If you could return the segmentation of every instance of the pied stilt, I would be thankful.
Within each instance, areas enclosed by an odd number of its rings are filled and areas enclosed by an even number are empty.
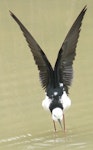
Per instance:
[[[79,36],[81,26],[84,15],[87,9],[86,6],[82,9],[82,10],[77,18],[73,24],[66,37],[59,51],[58,55],[54,68],[52,67],[45,54],[33,37],[30,33],[16,16],[10,11],[10,13],[14,20],[17,22],[21,29],[23,33],[30,48],[34,58],[36,64],[38,68],[39,72],[40,79],[42,86],[45,90],[46,95],[44,101],[43,99],[42,105],[45,109],[50,111],[51,112],[55,130],[56,132],[56,128],[55,121],[58,121],[61,127],[62,127],[61,121],[63,120],[64,129],[65,131],[65,123],[64,110],[65,110],[70,107],[71,103],[71,101],[68,95],[69,86],[71,86],[73,75],[73,69],[72,64],[73,66],[73,61],[75,58],[76,52],[76,48]]]

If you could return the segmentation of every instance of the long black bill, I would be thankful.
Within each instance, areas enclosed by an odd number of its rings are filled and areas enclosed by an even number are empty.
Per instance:
[[[58,121],[62,129],[62,124],[60,119],[58,119]]]

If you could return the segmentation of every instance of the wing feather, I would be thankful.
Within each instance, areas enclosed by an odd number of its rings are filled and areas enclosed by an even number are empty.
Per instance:
[[[76,52],[76,48],[79,36],[81,24],[82,24],[82,21],[87,8],[85,7],[87,6],[85,6],[82,11],[81,11],[79,15],[72,26],[67,35],[62,45],[58,54],[57,60],[55,64],[55,71],[59,76],[59,82],[64,84],[66,87],[68,93],[68,87],[71,85],[73,77],[73,66],[72,68],[73,61],[75,58]]]
[[[47,58],[45,54],[42,50],[38,44],[29,32],[20,21],[10,10],[10,13],[13,18],[17,23],[20,27],[20,28],[22,31],[31,50],[32,53],[36,64],[38,66],[39,74],[42,86],[44,89],[47,89],[48,85],[51,81],[52,76],[53,72],[53,71],[52,67]]]

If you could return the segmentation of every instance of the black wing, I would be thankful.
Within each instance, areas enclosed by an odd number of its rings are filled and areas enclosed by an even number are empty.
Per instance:
[[[14,20],[17,22],[21,29],[23,33],[30,48],[34,58],[36,65],[38,66],[40,78],[42,85],[43,88],[46,89],[47,89],[49,83],[51,82],[53,71],[52,67],[43,51],[42,50],[35,40],[29,32],[19,20],[10,10],[10,13]]]
[[[86,11],[86,6],[85,6],[75,21],[67,35],[62,45],[58,54],[57,60],[55,64],[55,71],[58,76],[59,74],[59,82],[64,84],[66,88],[66,89],[68,93],[68,88],[71,84],[73,77],[73,69],[72,67],[73,61],[75,58],[76,52],[76,48],[79,36],[80,30],[80,29],[84,15]]]

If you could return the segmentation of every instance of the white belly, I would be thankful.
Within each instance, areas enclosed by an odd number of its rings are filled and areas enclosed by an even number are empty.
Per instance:
[[[62,94],[61,100],[60,100],[63,106],[63,109],[64,111],[68,109],[71,105],[71,101],[69,97],[67,95],[65,91],[64,90],[63,96]]]
[[[64,92],[60,100],[61,104],[62,102],[63,108],[64,111],[68,109],[71,105],[71,101],[69,97],[67,95],[65,91]],[[44,100],[42,102],[42,106],[45,110],[49,111],[49,108],[51,101],[47,95]]]
[[[46,110],[48,111],[49,109],[50,103],[51,101],[48,97],[47,95],[44,100],[42,102],[42,107]]]

